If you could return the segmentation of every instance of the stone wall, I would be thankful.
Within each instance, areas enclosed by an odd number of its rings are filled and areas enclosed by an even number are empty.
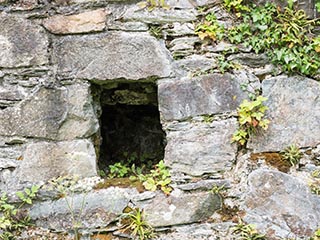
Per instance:
[[[222,75],[217,68],[217,58],[234,46],[224,42],[214,45],[203,43],[194,32],[196,20],[204,14],[199,7],[208,6],[208,11],[214,11],[222,23],[232,24],[232,17],[214,0],[169,0],[170,10],[157,8],[152,11],[140,8],[135,1],[79,0],[58,0],[50,1],[20,0],[15,2],[0,0],[0,190],[11,193],[24,187],[43,183],[50,179],[67,175],[78,175],[83,178],[81,184],[92,186],[97,180],[98,164],[103,139],[101,115],[106,101],[104,89],[116,89],[122,84],[154,84],[157,89],[157,101],[150,101],[148,93],[153,96],[155,92],[150,90],[136,95],[136,91],[126,92],[132,98],[124,102],[140,101],[143,94],[148,104],[158,105],[162,127],[166,134],[164,160],[171,170],[174,190],[168,198],[160,192],[148,192],[140,193],[135,189],[124,189],[113,187],[107,189],[91,191],[86,198],[85,216],[82,220],[84,229],[92,231],[108,226],[131,200],[144,209],[151,224],[161,230],[160,239],[232,239],[232,228],[241,217],[246,223],[256,224],[258,230],[272,239],[305,239],[320,227],[320,197],[311,193],[307,183],[314,180],[310,174],[315,170],[320,170],[320,85],[317,80],[299,76],[287,76],[269,62],[266,56],[255,54],[243,46],[237,46],[240,51],[227,57],[242,67]],[[230,140],[238,126],[236,109],[243,100],[248,98],[248,93],[257,91],[268,98],[267,117],[271,122],[268,130],[249,141],[246,149],[240,149]],[[38,226],[63,231],[71,227],[70,213],[63,199],[50,200],[51,195],[43,189],[39,201],[31,209],[31,216]],[[304,154],[298,169],[292,167],[283,172],[276,163],[279,151],[292,144],[298,145]],[[209,192],[215,186],[227,188],[223,199],[218,195]],[[314,13],[313,6],[300,3],[310,16]],[[76,198],[80,204],[83,195],[79,194]]]

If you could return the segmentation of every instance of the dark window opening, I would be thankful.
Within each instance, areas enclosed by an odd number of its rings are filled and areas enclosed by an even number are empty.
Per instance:
[[[119,83],[111,88],[104,86],[100,86],[100,101],[102,113],[100,119],[100,129],[101,139],[98,165],[100,169],[107,173],[110,165],[120,162],[131,167],[133,163],[137,167],[147,170],[164,158],[165,135],[160,122],[157,100],[157,86],[153,83]]]

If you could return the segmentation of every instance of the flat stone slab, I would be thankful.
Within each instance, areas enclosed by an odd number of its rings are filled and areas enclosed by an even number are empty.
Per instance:
[[[69,195],[66,198],[34,204],[30,210],[30,216],[35,222],[37,226],[47,229],[54,229],[58,231],[67,231],[73,228],[70,210],[72,210],[75,215],[77,221],[81,222],[81,228],[93,228],[104,227],[114,220],[120,215],[129,202],[131,196],[139,193],[134,189],[125,189],[109,187],[111,188],[79,194]],[[67,202],[69,203],[73,202],[73,207],[69,210]],[[82,207],[83,200],[85,204],[83,208]]]
[[[72,228],[70,213],[67,203],[73,201],[74,204],[72,209],[81,223],[81,228],[87,228],[92,229],[107,226],[123,213],[123,209],[132,201],[138,207],[144,210],[147,222],[155,227],[178,225],[192,223],[203,221],[210,217],[215,211],[221,207],[221,200],[219,196],[208,192],[188,193],[186,194],[179,190],[175,190],[168,197],[159,191],[139,193],[136,189],[126,188],[111,187],[106,189],[94,190],[86,193],[71,195],[61,199],[34,204],[31,208],[30,213],[30,217],[35,221],[37,226],[63,231]],[[84,200],[83,209],[81,206]]]
[[[307,181],[306,183],[297,178],[277,171],[265,170],[260,169],[253,172],[249,175],[248,182],[248,191],[245,195],[245,203],[244,205],[246,213],[244,219],[247,223],[254,224],[260,232],[267,234],[268,239],[301,239],[305,237],[311,237],[317,228],[320,220],[320,197],[310,192]]]
[[[187,224],[202,221],[207,219],[212,216],[215,211],[221,208],[221,200],[219,196],[208,192],[186,194],[181,191],[176,191],[178,193],[172,192],[170,196],[168,197],[162,194],[158,194],[151,202],[147,203],[144,207],[146,215],[146,218],[151,225],[155,227],[159,227],[177,225]]]
[[[241,90],[240,83],[235,76],[228,74],[223,75],[219,74],[211,74],[191,79],[185,78],[181,80],[159,81],[158,93],[159,97],[159,108],[161,115],[164,120],[179,120],[199,115],[224,113],[236,110],[239,105],[246,96],[246,93]]]
[[[72,34],[77,33],[96,32],[104,30],[106,26],[106,15],[110,13],[104,9],[98,9],[96,10],[83,12],[79,14],[66,16],[62,15],[56,15],[49,18],[43,21],[44,27],[49,31],[55,34]]]
[[[200,176],[204,174],[208,174],[221,177],[225,171],[229,171],[235,158],[237,149],[236,144],[231,144],[232,135],[237,128],[237,123],[236,119],[226,119],[228,120],[215,121],[211,123],[200,122],[196,123],[178,123],[170,128],[166,133],[167,135],[167,143],[165,151],[165,162],[172,170],[174,172],[184,173],[193,176]]]
[[[40,88],[18,104],[13,107],[0,110],[0,134],[6,136],[14,136],[16,135],[30,137],[38,137],[47,138],[54,137],[57,133],[61,123],[65,120],[67,111],[67,91],[63,88],[50,89]]]
[[[34,92],[19,103],[13,106],[0,111],[0,135],[7,136],[19,136],[61,140],[69,140],[81,137],[87,137],[91,136],[98,131],[99,125],[95,112],[93,108],[92,97],[87,83],[68,85],[67,87],[53,88],[51,89],[42,87],[34,90]]]
[[[320,141],[320,83],[314,80],[302,77],[294,77],[280,76],[264,80],[262,84],[262,89],[263,95],[269,99],[265,103],[269,108],[266,113],[266,117],[271,121],[268,129],[257,136],[253,136],[248,144],[248,148],[252,149],[256,152],[261,152],[280,151],[290,145],[295,144],[301,147],[316,146]]]
[[[130,8],[124,13],[123,18],[124,21],[137,21],[146,23],[150,24],[161,24],[179,22],[189,22],[196,21],[197,19],[197,12],[193,9],[171,10],[157,8],[152,11],[148,11],[147,9],[141,9],[137,6],[133,6],[135,7]]]
[[[168,53],[164,46],[160,44],[157,40],[146,33],[111,32],[107,34],[96,36],[97,35],[85,36],[69,36],[61,39],[54,44],[54,60],[58,66],[58,72],[61,77],[72,77],[100,81],[116,79],[126,79],[133,80],[144,79],[154,77],[168,77],[171,72],[170,62]]]
[[[1,12],[0,17],[0,67],[5,68],[22,67],[34,65],[43,65],[48,63],[48,52],[47,54],[48,40],[47,36],[45,33],[44,29],[28,20],[24,19],[24,18],[6,14]]]
[[[19,162],[19,166],[16,170],[15,174],[20,183],[25,182],[31,182],[33,183],[48,180],[55,177],[69,175],[77,175],[81,177],[91,177],[97,175],[96,164],[96,156],[94,147],[91,141],[84,139],[86,140],[79,140],[56,142],[41,142],[28,144]]]

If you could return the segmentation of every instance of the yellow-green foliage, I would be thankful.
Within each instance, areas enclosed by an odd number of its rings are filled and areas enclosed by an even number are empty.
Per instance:
[[[209,13],[202,22],[197,26],[195,31],[201,39],[208,39],[214,41],[224,40],[236,44],[243,44],[244,46],[251,47],[255,53],[259,53],[266,52],[272,62],[281,66],[283,70],[289,73],[297,73],[309,76],[313,76],[319,74],[320,62],[320,38],[311,33],[315,26],[319,26],[319,19],[312,20],[308,19],[304,11],[300,10],[296,11],[293,7],[293,3],[289,4],[285,9],[281,9],[273,4],[268,3],[264,6],[248,5],[242,5],[242,0],[225,0],[224,3],[225,8],[237,14],[238,21],[233,27],[227,28],[220,24],[213,13]]]
[[[312,238],[309,239],[311,240],[320,240],[320,229],[317,229],[314,234]]]
[[[234,233],[240,236],[236,239],[243,240],[266,240],[266,239],[265,235],[261,234],[260,235],[253,224],[244,224],[241,220],[240,223],[233,228],[233,233]]]
[[[31,205],[36,197],[39,187],[35,185],[30,188],[27,188],[23,191],[15,193],[22,202],[19,206],[15,206],[15,205],[8,202],[8,197],[6,193],[2,193],[0,199],[0,239],[15,239],[16,234],[22,229],[30,225],[30,216],[21,208],[26,204]]]
[[[156,191],[158,189],[162,190],[165,194],[169,194],[173,190],[172,189],[169,185],[171,182],[170,173],[169,171],[162,160],[155,166],[157,167],[153,170],[151,170],[149,174],[144,174],[146,175],[139,173],[136,177],[132,176],[131,175],[130,179],[134,180],[137,178],[142,182],[145,189],[152,191]]]
[[[252,134],[257,134],[260,129],[266,130],[270,121],[264,118],[265,112],[268,108],[262,103],[268,99],[259,95],[256,100],[252,101],[244,100],[240,105],[238,109],[238,116],[239,128],[234,134],[232,138],[232,142],[237,142],[241,145],[244,145]]]
[[[293,166],[299,164],[300,159],[302,158],[302,154],[298,146],[294,145],[290,145],[290,146],[284,149],[281,153],[282,157],[289,162]]]
[[[150,239],[150,238],[154,237],[154,230],[152,227],[145,219],[144,211],[139,208],[131,208],[127,206],[124,210],[124,212],[121,216],[122,221],[120,222],[124,225],[124,229],[129,231],[130,235],[134,237],[134,239],[138,238],[140,240]]]

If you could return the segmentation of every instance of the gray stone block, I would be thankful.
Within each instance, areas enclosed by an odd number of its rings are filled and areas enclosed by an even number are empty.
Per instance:
[[[296,239],[304,239],[313,235],[314,231],[318,228],[318,224],[320,220],[320,198],[310,192],[307,181],[306,183],[297,178],[277,171],[265,170],[256,170],[250,174],[248,179],[249,185],[248,191],[245,195],[245,203],[244,205],[246,213],[244,220],[248,223],[254,223],[259,231],[267,234],[268,239],[285,239],[289,238]]]
[[[43,65],[48,63],[48,55],[47,51],[48,43],[48,39],[43,29],[30,21],[23,18],[2,13],[0,15],[0,67],[7,68],[38,65]]]
[[[45,181],[55,177],[70,175],[77,175],[81,177],[89,177],[97,175],[96,166],[96,156],[93,144],[88,140],[72,140],[74,141],[52,142],[41,142],[28,144],[23,154],[23,158],[20,162],[19,166],[15,172],[16,176],[20,183],[27,182],[36,183],[34,182]]]
[[[72,77],[100,81],[116,79],[126,79],[133,80],[144,79],[152,77],[168,77],[171,72],[170,62],[167,51],[157,40],[146,33],[137,33],[113,32],[104,35],[78,36],[69,36],[61,39],[54,44],[54,60],[58,66],[58,72],[61,77]]]
[[[237,129],[237,123],[234,118],[210,123],[187,123],[177,131],[167,131],[167,143],[165,151],[165,163],[171,168],[173,172],[181,172],[193,176],[200,176],[204,174],[208,174],[220,177],[223,175],[223,172],[230,170],[233,162],[235,158],[237,149],[236,144],[231,144],[232,133]]]
[[[240,81],[234,76],[230,74],[210,74],[191,79],[187,78],[181,80],[159,81],[159,87],[158,91],[159,101],[159,108],[161,115],[164,120],[180,120],[199,115],[224,113],[236,110],[243,99],[248,95],[242,91],[240,85]]]
[[[261,152],[280,151],[291,144],[295,144],[301,147],[316,146],[320,141],[320,131],[319,127],[320,123],[320,83],[314,80],[303,77],[294,77],[280,76],[264,80],[262,84],[262,89],[263,95],[269,99],[265,103],[269,108],[266,113],[266,117],[270,120],[269,128],[265,131],[251,138],[247,146],[257,152]]]

